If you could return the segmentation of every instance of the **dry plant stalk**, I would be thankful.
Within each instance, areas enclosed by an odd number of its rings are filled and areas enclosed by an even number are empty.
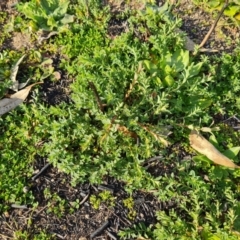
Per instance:
[[[169,142],[159,135],[155,133],[150,129],[146,126],[143,125],[139,123],[137,124],[144,129],[146,131],[152,135],[156,140],[161,142],[163,145],[167,147],[169,144]]]
[[[223,14],[224,10],[227,8],[228,4],[228,2],[230,1],[226,0],[225,3],[222,8],[219,14],[211,27],[206,35],[202,41],[199,46],[199,48],[202,48],[205,44],[216,27],[218,22]]]
[[[129,87],[129,88],[127,92],[124,97],[124,103],[125,101],[125,104],[128,99],[131,93],[134,86],[137,82],[139,73],[141,72],[143,68],[142,66],[142,62],[140,62],[138,68],[137,72],[135,72],[133,80]]]
[[[118,130],[124,134],[125,135],[135,139],[136,141],[138,137],[138,136],[135,132],[131,131],[126,127],[122,125],[120,125],[117,127],[117,131]]]
[[[92,90],[96,99],[99,109],[103,112],[104,111],[104,107],[107,105],[103,104],[102,103],[102,102],[100,98],[96,88],[93,82],[89,82],[89,86]]]

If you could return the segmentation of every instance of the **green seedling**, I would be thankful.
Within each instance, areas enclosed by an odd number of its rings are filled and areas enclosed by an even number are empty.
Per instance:
[[[92,205],[94,209],[99,209],[100,205],[104,203],[108,207],[114,207],[115,205],[115,198],[111,193],[110,191],[104,191],[102,192],[97,195],[92,195],[90,198],[90,202]]]
[[[68,14],[67,13],[69,2],[68,0],[31,0],[30,2],[22,3],[18,4],[17,7],[18,11],[22,13],[28,18],[32,20],[31,24],[33,30],[38,30],[38,29],[46,31],[55,31],[59,32],[65,30],[67,26],[69,23],[73,22],[73,16]]]
[[[66,210],[66,201],[67,200],[63,199],[55,193],[52,194],[50,191],[51,190],[47,188],[45,189],[44,190],[44,196],[48,201],[48,206],[47,211],[48,213],[52,213],[58,217],[59,218],[61,218],[64,214]]]
[[[135,218],[137,214],[135,209],[134,208],[134,201],[132,197],[130,197],[128,198],[123,200],[123,204],[128,210],[128,218],[132,220],[135,219]]]

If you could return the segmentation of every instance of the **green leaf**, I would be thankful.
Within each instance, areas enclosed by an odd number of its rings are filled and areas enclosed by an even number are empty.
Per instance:
[[[57,22],[55,20],[53,16],[49,16],[48,20],[47,21],[47,25],[51,27],[48,28],[51,30],[53,30],[53,28],[57,26]]]
[[[236,157],[238,154],[240,150],[240,147],[233,147],[229,149],[222,153],[224,154],[224,155],[231,159],[237,158]]]
[[[154,70],[154,73],[157,69],[157,66],[155,64],[148,60],[144,60],[143,63],[147,71],[148,70],[151,74]]]
[[[215,8],[219,6],[222,2],[221,0],[211,0],[210,2],[209,0],[209,5],[211,8]]]
[[[81,150],[81,152],[83,152],[90,146],[93,136],[94,135],[87,135],[89,136],[85,136],[83,140],[82,140],[80,144]]]
[[[68,8],[69,2],[70,1],[66,1],[62,3],[53,11],[54,18],[55,17],[57,18],[55,19],[59,19],[63,17],[64,17],[64,16],[66,13]]]
[[[239,6],[231,5],[233,6],[229,6],[224,12],[225,15],[231,17],[232,17],[239,12],[240,12],[240,6]]]
[[[171,75],[167,75],[163,80],[162,83],[163,81],[164,86],[169,87],[171,87],[174,83],[175,82],[173,77]]]
[[[164,14],[167,10],[168,12],[169,6],[169,5],[168,1],[166,1],[163,6],[162,6],[158,8],[158,13],[160,14]]]
[[[213,102],[212,99],[199,99],[199,101],[198,105],[199,105],[201,109],[205,109],[209,107],[209,105],[210,107]]]
[[[206,156],[202,155],[196,155],[198,156],[194,156],[192,159],[195,161],[199,161],[204,163],[208,165],[206,166],[211,166],[211,162]]]
[[[69,15],[67,14],[60,20],[61,24],[66,25],[64,24],[72,23],[74,20],[74,16],[73,15]]]
[[[189,64],[189,52],[182,49],[175,51],[174,54],[167,60],[167,64],[168,64],[173,67],[176,72],[180,72],[184,70]]]
[[[202,67],[203,63],[201,62],[200,62],[195,65],[192,63],[188,68],[186,71],[189,77],[190,79],[190,77],[194,77],[194,76],[198,75]]]
[[[209,138],[209,142],[211,142],[216,148],[220,145],[219,144],[214,134],[211,134]]]
[[[50,14],[62,4],[62,2],[61,4],[62,0],[40,0],[40,4],[43,9],[44,9],[47,14]]]

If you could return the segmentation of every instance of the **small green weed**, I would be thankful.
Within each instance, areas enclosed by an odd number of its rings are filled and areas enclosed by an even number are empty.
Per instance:
[[[104,191],[102,192],[97,195],[91,195],[90,199],[90,203],[91,203],[94,209],[99,209],[99,208],[102,203],[106,204],[107,207],[114,207],[115,205],[115,198],[111,193],[110,191]]]
[[[52,236],[44,232],[44,231],[38,234],[33,236],[29,233],[27,231],[23,231],[19,230],[20,231],[16,231],[15,234],[14,239],[19,240],[33,239],[34,240],[52,240],[56,239],[54,235]]]
[[[143,239],[147,240],[150,239],[154,239],[152,227],[145,227],[147,226],[143,223],[138,223],[140,224],[134,224],[132,228],[128,228],[123,231],[124,230],[119,231],[119,234],[118,234],[121,239]]]
[[[48,213],[52,213],[56,215],[57,217],[61,218],[64,214],[66,210],[67,204],[65,199],[63,199],[55,193],[52,194],[50,190],[47,187],[44,191],[44,196],[47,201],[48,199],[48,207],[47,211]]]
[[[134,208],[134,201],[132,197],[130,197],[128,198],[123,200],[123,204],[128,210],[128,218],[132,220],[135,219],[136,215],[137,214],[135,209]]]

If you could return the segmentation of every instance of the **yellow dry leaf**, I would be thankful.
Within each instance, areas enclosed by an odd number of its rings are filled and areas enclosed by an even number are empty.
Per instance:
[[[40,84],[42,83],[35,83],[18,92],[12,95],[8,98],[1,99],[0,102],[0,116],[6,113],[15,108],[19,105],[25,100],[29,93],[31,89],[34,85]]]
[[[231,161],[230,159],[225,156],[220,152],[207,140],[199,133],[195,130],[192,130],[189,137],[191,147],[201,154],[205,155],[205,156],[216,164],[231,168],[239,168],[239,166],[238,166]]]

